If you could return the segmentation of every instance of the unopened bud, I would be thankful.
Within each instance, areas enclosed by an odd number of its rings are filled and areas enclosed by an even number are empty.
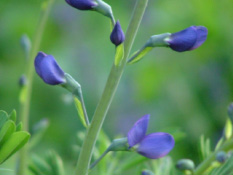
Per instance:
[[[117,46],[124,42],[125,38],[125,37],[124,33],[122,29],[119,21],[117,21],[111,34],[110,37],[111,42]]]
[[[141,174],[142,175],[154,175],[154,173],[149,170],[143,170]]]
[[[182,171],[187,170],[193,171],[195,167],[195,165],[193,161],[189,159],[182,159],[178,161],[176,165],[176,168]]]
[[[22,35],[20,40],[21,48],[22,46],[24,53],[25,51],[25,53],[27,57],[29,53],[31,48],[31,42],[29,38],[25,33],[24,35]]]
[[[221,151],[217,153],[216,156],[216,160],[221,163],[224,163],[227,159],[228,156],[227,155],[224,151]]]

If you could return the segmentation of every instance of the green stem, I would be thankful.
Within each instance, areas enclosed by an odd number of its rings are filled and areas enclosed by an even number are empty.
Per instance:
[[[233,149],[233,140],[230,140],[226,142],[219,148],[221,149],[217,150],[208,156],[208,158],[203,161],[196,169],[194,172],[194,175],[200,175],[204,174],[204,171],[205,173],[207,169],[211,166],[212,162],[216,160],[216,155],[219,151],[223,151],[227,152],[232,149]]]
[[[39,49],[42,37],[44,30],[48,17],[51,7],[54,1],[55,0],[49,0],[46,9],[43,9],[41,18],[40,19],[38,27],[36,31],[34,40],[32,48],[30,55],[30,59],[28,60],[28,64],[26,69],[27,85],[26,84],[25,100],[19,105],[21,105],[20,110],[21,108],[20,120],[22,121],[23,125],[23,130],[28,131],[29,123],[28,125],[29,116],[30,104],[31,98],[32,86],[34,70],[34,58]],[[19,163],[17,171],[17,175],[23,175],[27,174],[25,173],[27,169],[27,146],[25,146],[20,152],[19,159]]]
[[[83,143],[82,147],[75,172],[76,175],[87,175],[94,147],[101,128],[105,119],[107,113],[115,93],[122,75],[126,62],[130,52],[137,32],[144,13],[148,2],[148,0],[138,0],[136,5],[128,28],[126,34],[126,38],[124,46],[124,52],[125,50],[124,58],[123,58],[121,66],[117,67],[113,64],[111,71],[109,76],[103,93],[99,103],[97,107],[91,123],[87,131],[87,134]]]
[[[96,164],[98,164],[102,159],[109,151],[108,149],[94,162],[90,167],[90,169],[94,168]]]

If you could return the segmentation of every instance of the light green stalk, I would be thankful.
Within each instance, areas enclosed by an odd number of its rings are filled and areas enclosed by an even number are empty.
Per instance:
[[[75,175],[87,175],[94,147],[101,128],[105,119],[107,113],[111,103],[114,96],[120,80],[128,57],[130,52],[137,32],[143,16],[148,2],[148,0],[138,0],[135,7],[131,20],[126,33],[126,39],[124,45],[124,55],[121,66],[117,66],[117,67],[113,64],[111,71],[109,76],[103,93],[99,103],[97,106],[93,119],[87,131],[87,133],[84,141],[82,147],[80,154],[75,172]]]
[[[23,125],[23,130],[28,131],[28,125],[29,115],[31,100],[32,84],[33,80],[34,68],[34,58],[39,50],[39,49],[41,42],[42,37],[45,27],[48,17],[51,7],[54,1],[55,0],[49,0],[46,5],[48,6],[43,6],[42,13],[35,35],[32,48],[26,69],[26,73],[27,81],[26,90],[24,96],[25,96],[24,101],[21,102],[21,109],[20,120],[22,121]],[[28,149],[26,145],[20,152],[19,157],[19,163],[17,171],[17,175],[26,175],[27,165],[27,151]]]

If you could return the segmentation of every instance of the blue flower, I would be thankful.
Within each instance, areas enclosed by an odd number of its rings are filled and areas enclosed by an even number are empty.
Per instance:
[[[97,2],[96,4],[95,0],[66,0],[67,3],[73,7],[78,9],[81,10],[92,10],[96,5],[97,7]]]
[[[39,52],[36,57],[34,63],[37,74],[41,77],[44,82],[51,85],[56,85],[60,84],[65,83],[65,78],[63,70],[60,67],[57,63],[53,56],[51,55],[46,55],[45,53],[41,52]]]
[[[124,42],[125,38],[125,36],[120,24],[119,21],[117,21],[114,27],[114,29],[113,29],[111,34],[110,37],[111,42],[117,46]]]
[[[207,28],[206,28],[202,26],[192,26],[190,27],[185,29],[179,32],[173,33],[166,41],[169,45],[170,48],[178,52],[182,52],[192,50],[197,48],[202,45],[205,41],[207,37],[208,32]]]
[[[170,134],[161,132],[153,133],[146,135],[148,125],[150,117],[150,115],[145,115],[137,121],[128,133],[128,137],[127,135],[128,140],[129,148],[135,147],[137,152],[142,155],[151,159],[157,159],[166,156],[173,148],[175,143],[174,139]]]

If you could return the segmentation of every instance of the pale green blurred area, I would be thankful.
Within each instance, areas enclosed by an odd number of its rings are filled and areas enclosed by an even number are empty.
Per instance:
[[[125,135],[136,120],[147,113],[151,114],[151,120],[149,126],[149,132],[165,131],[171,128],[179,128],[186,133],[187,137],[176,143],[175,147],[171,154],[175,160],[182,158],[190,158],[198,162],[197,149],[199,138],[202,134],[211,138],[213,144],[220,138],[227,115],[227,107],[233,99],[233,56],[232,52],[233,44],[233,2],[229,0],[218,1],[214,0],[150,0],[149,4],[134,44],[132,52],[140,48],[151,35],[169,32],[176,32],[192,25],[202,25],[208,28],[209,34],[206,42],[199,48],[191,52],[177,53],[168,48],[157,48],[153,50],[141,61],[127,67],[104,124],[104,129],[111,139],[120,134]],[[94,12],[79,11],[67,5],[64,0],[56,0],[51,12],[44,34],[40,50],[55,57],[64,71],[72,75],[82,86],[87,109],[91,119],[102,92],[114,58],[115,49],[109,38],[110,34],[110,20]],[[19,115],[19,103],[18,99],[19,93],[18,79],[24,73],[26,62],[19,42],[21,35],[26,33],[32,39],[40,16],[40,8],[43,1],[37,0],[32,1],[26,0],[0,0],[0,108],[9,112],[13,109],[17,110]],[[65,162],[72,158],[71,146],[75,141],[76,132],[85,129],[81,125],[73,102],[68,92],[61,88],[47,85],[35,74],[34,78],[30,117],[31,126],[43,118],[49,118],[50,126],[44,138],[36,148],[35,152],[42,154],[47,150],[54,149],[59,153]],[[128,25],[135,0],[108,0],[114,11],[115,18],[120,20],[123,30],[126,31]]]

